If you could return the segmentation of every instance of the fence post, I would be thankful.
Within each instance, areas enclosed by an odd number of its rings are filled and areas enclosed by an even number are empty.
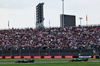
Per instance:
[[[29,51],[29,57],[30,55],[30,49]]]
[[[80,52],[79,55],[82,55],[82,50],[80,48]]]
[[[40,48],[39,50],[39,57],[40,55]]]
[[[50,48],[49,51],[49,55],[51,55],[50,52]]]
[[[12,48],[10,51],[10,56],[12,56]]]
[[[65,49],[68,50],[68,56],[69,54],[69,49]]]
[[[60,54],[60,48],[59,50],[59,56]]]
[[[3,55],[3,49],[2,51],[2,57]]]
[[[21,57],[21,50],[19,50],[19,54]]]

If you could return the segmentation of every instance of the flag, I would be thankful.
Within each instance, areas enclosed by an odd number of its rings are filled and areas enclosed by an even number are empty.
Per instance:
[[[50,26],[50,18],[49,20],[49,28]]]
[[[8,22],[8,28],[9,26],[9,20]]]
[[[87,14],[86,17],[86,22],[88,19],[87,18]]]
[[[88,27],[88,18],[86,14],[86,24]]]

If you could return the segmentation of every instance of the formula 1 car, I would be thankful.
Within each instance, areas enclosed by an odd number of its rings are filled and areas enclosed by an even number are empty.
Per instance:
[[[27,59],[23,60],[19,60],[14,63],[34,63],[34,59],[30,60],[31,59]]]
[[[73,59],[69,61],[71,62],[77,62],[88,61],[88,58],[80,58],[78,59]]]

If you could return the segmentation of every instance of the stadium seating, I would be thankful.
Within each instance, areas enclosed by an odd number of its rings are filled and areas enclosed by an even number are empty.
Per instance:
[[[34,29],[30,28],[20,29],[12,29],[4,30],[0,30],[0,50],[6,49],[10,50],[11,49],[16,50],[21,49],[25,50],[24,49],[30,50],[28,49],[83,49],[83,48],[85,49],[100,48],[100,26],[81,26],[79,27],[67,27],[63,28],[59,27],[45,28],[38,28]]]

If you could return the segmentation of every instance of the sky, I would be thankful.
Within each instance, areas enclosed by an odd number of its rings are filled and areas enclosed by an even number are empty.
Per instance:
[[[7,29],[8,27],[8,20],[9,22],[9,28],[26,28],[30,27],[35,28],[36,26],[36,5],[37,7],[38,3],[40,3],[44,2],[44,16],[45,20],[44,21],[44,25],[45,27],[49,27],[49,23],[50,21],[50,26],[53,27],[60,27],[60,14],[62,14],[62,0],[0,0],[0,29]],[[81,21],[81,25],[87,25],[85,24],[92,25],[100,25],[100,0],[64,0],[64,14],[69,15],[75,15],[76,17],[76,24],[77,26],[80,25],[80,19],[78,18],[82,17],[83,19]],[[86,23],[86,16],[87,15],[88,20]]]

